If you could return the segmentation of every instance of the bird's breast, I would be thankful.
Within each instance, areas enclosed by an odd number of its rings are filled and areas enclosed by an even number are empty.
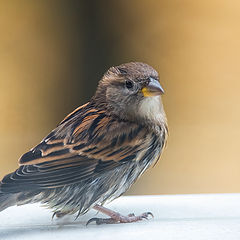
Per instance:
[[[160,158],[160,156],[165,144],[165,133],[164,135],[163,133],[161,138],[159,138],[158,134],[152,133],[153,134],[149,134],[146,138],[146,140],[142,150],[138,155],[136,161],[137,161],[142,172],[143,172],[155,162]]]

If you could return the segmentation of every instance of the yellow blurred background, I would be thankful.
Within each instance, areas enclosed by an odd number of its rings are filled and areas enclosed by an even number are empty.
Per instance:
[[[182,1],[174,0],[149,1],[139,0],[105,1],[16,0],[6,1],[0,0],[0,177],[17,168],[17,159],[25,152],[35,145],[71,111],[88,100],[94,93],[98,81],[106,70],[111,66],[131,61],[143,61],[155,67],[160,73],[161,81],[166,93],[163,98],[166,112],[169,120],[170,135],[167,148],[158,164],[147,172],[131,189],[127,194],[161,194],[194,193],[240,192],[240,161],[239,157],[240,147],[240,106],[240,2],[223,0]]]

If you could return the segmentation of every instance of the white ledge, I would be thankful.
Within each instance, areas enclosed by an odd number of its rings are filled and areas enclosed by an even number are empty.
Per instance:
[[[0,213],[0,239],[3,240],[34,240],[41,239],[60,240],[85,239],[83,240],[99,239],[108,240],[106,239],[122,240],[135,239],[142,240],[154,239],[167,240],[191,240],[195,239],[218,240],[222,239],[227,240],[231,240],[240,239],[240,194],[202,194],[198,195],[173,195],[151,196],[136,196],[122,197],[105,206],[126,215],[130,213],[140,214],[147,211],[151,211],[154,215],[154,219],[146,220],[137,223],[106,225],[98,225],[91,224],[85,227],[85,223],[92,217],[105,217],[105,216],[92,210],[88,213],[74,221],[74,216],[68,216],[58,220],[51,221],[52,211],[41,207],[37,204],[27,205],[19,207],[11,207]]]

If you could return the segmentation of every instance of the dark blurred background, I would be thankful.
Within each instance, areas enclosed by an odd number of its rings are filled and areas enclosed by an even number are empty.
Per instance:
[[[35,145],[69,113],[78,106],[84,103],[94,94],[98,81],[106,70],[111,66],[131,61],[142,61],[151,65],[159,71],[162,84],[166,92],[163,99],[169,122],[170,134],[167,148],[160,162],[137,182],[128,193],[135,194],[239,192],[240,172],[239,148],[240,130],[239,126],[240,118],[240,79],[240,27],[240,1],[213,0],[193,1],[164,0],[156,1],[131,0],[111,1],[12,0],[0,2],[0,129],[0,178],[17,167],[17,159],[26,151]]]

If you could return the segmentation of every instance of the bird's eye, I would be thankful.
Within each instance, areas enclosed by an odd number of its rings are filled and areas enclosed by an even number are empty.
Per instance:
[[[133,88],[133,82],[129,80],[127,80],[126,83],[125,83],[127,88],[129,89]]]

